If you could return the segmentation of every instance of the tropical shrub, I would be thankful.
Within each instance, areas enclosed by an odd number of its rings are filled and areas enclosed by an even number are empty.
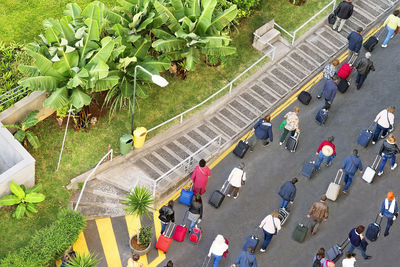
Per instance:
[[[62,209],[59,213],[55,222],[47,227],[43,228],[32,235],[26,237],[27,245],[17,250],[12,252],[4,258],[0,260],[0,266],[5,267],[30,267],[47,266],[55,263],[56,260],[61,258],[67,249],[75,243],[80,233],[85,228],[86,222],[83,215],[78,212],[66,209]]]
[[[99,259],[95,256],[90,254],[90,253],[86,255],[85,253],[79,254],[81,253],[76,253],[76,256],[73,258],[67,263],[66,264],[67,267],[95,267],[99,263]]]
[[[25,120],[21,123],[14,124],[10,125],[3,125],[3,127],[10,128],[18,129],[16,133],[14,134],[14,138],[24,145],[26,148],[27,146],[27,142],[35,149],[39,147],[40,143],[38,138],[33,132],[28,130],[30,128],[34,126],[39,122],[38,118],[36,118],[36,115],[40,112],[36,110],[30,112]]]
[[[148,245],[150,244],[152,237],[152,226],[149,226],[145,227],[141,227],[139,233],[140,231],[139,238],[139,243],[144,247],[150,246]]]

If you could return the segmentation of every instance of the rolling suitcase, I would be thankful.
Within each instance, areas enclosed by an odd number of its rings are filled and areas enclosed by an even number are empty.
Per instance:
[[[350,242],[347,237],[343,242],[342,244],[336,244],[332,247],[326,252],[326,258],[331,261],[336,262],[337,262],[343,253],[344,250],[349,243]]]
[[[302,104],[307,105],[309,104],[312,98],[311,94],[305,91],[303,91],[298,95],[298,99]]]
[[[181,191],[181,193],[179,198],[179,202],[185,205],[190,206],[192,201],[193,197],[194,194],[192,188],[191,190],[191,186],[189,186],[189,187],[185,189],[184,187]]]
[[[335,178],[333,182],[330,183],[327,190],[326,195],[327,198],[332,201],[336,201],[337,198],[339,194],[341,187],[340,183],[343,176],[343,172],[341,172],[338,169],[338,171]],[[340,172],[340,176],[339,175]],[[339,176],[339,180],[338,178]]]
[[[316,115],[315,119],[318,124],[323,125],[325,124],[328,117],[328,110],[324,109],[320,109]]]
[[[259,243],[259,239],[257,235],[255,234],[253,234],[249,236],[248,237],[243,247],[243,251],[248,251],[246,250],[250,247],[254,249],[255,251]]]
[[[372,52],[377,44],[378,44],[379,39],[377,35],[373,35],[365,42],[363,46],[368,52]],[[386,27],[383,27],[383,28],[379,34],[379,38],[384,31],[385,33],[384,28]]]
[[[297,131],[293,136],[289,136],[288,140],[286,142],[285,148],[291,152],[295,152],[298,144],[299,135],[300,135]]]
[[[167,252],[172,242],[172,240],[171,236],[174,229],[174,223],[169,223],[164,233],[160,235],[160,236],[157,241],[156,246],[156,248],[164,252]]]
[[[195,243],[199,243],[201,239],[202,235],[202,231],[203,232],[201,228],[200,228],[196,225],[195,226],[192,230],[189,237],[189,240]]]
[[[337,85],[338,89],[339,92],[344,93],[347,91],[350,85],[350,83],[345,79],[340,79],[340,80]]]
[[[279,217],[281,224],[281,226],[284,225],[284,224],[288,218],[290,214],[288,210],[286,209],[280,208],[279,211]]]
[[[357,140],[358,144],[359,144],[364,147],[367,147],[371,140],[373,135],[372,130],[373,129],[371,129],[374,124],[374,121],[367,129],[363,130]]]
[[[229,186],[229,182],[230,181],[226,180],[223,185],[221,189],[222,190],[215,190],[211,195],[209,199],[209,204],[216,208],[219,208],[223,201],[225,197],[225,194]]]
[[[182,224],[175,227],[175,229],[174,233],[172,237],[173,239],[179,242],[182,242],[184,239],[186,235],[188,229],[187,228],[184,223],[185,219],[187,215],[188,211],[186,211],[182,221]]]
[[[377,240],[379,236],[381,228],[382,217],[379,216],[379,212],[376,217],[374,222],[370,224],[369,225],[367,229],[366,234],[367,239],[373,242]],[[376,221],[378,221],[378,217],[380,217],[379,223]]]
[[[314,159],[310,159],[312,160],[306,162],[303,167],[301,173],[304,177],[308,178],[312,178],[311,177],[315,170],[315,165],[316,163]]]
[[[308,227],[305,225],[301,223],[298,223],[296,226],[292,235],[292,239],[300,243],[304,242],[306,236],[308,231]]]
[[[367,167],[362,177],[362,179],[368,183],[372,183],[381,159],[381,156],[379,155],[377,155],[372,165]]]
[[[252,134],[252,131],[250,131],[246,136],[244,139],[245,140],[240,140],[233,151],[233,154],[240,158],[243,158],[249,148],[248,139],[250,135],[251,132]]]
[[[346,62],[345,61],[339,69],[337,73],[337,74],[340,78],[345,80],[349,77],[351,73],[354,68],[350,63]]]

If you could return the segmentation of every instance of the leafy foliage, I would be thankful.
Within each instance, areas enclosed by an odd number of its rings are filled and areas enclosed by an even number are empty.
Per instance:
[[[73,258],[67,263],[66,264],[67,267],[96,267],[97,265],[100,261],[97,257],[90,254],[85,255],[87,254],[84,253],[80,254],[81,253],[77,253],[75,257],[76,258]]]
[[[232,6],[232,5],[236,5],[238,10],[238,13],[236,18],[234,19],[237,21],[243,18],[248,17],[253,14],[254,10],[259,8],[262,1],[260,0],[218,0],[217,8],[218,10],[222,9],[226,9]]]
[[[14,124],[10,125],[3,125],[3,127],[10,128],[18,129],[16,133],[14,134],[14,138],[25,145],[26,140],[28,141],[31,146],[35,149],[39,147],[40,143],[38,138],[33,132],[28,130],[30,128],[36,125],[39,121],[37,117],[36,117],[39,112],[40,111],[36,110],[30,112],[25,120],[21,123]]]
[[[150,226],[146,226],[148,227],[142,227],[140,228],[139,243],[144,247],[150,246],[148,245],[150,244],[152,237],[152,227]]]

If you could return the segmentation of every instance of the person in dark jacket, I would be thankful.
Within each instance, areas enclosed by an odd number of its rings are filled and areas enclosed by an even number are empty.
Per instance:
[[[337,89],[338,89],[337,85],[339,78],[336,74],[331,80],[327,80],[324,86],[323,91],[323,96],[325,100],[325,104],[323,108],[327,110],[329,109],[336,95]]]
[[[363,169],[362,164],[360,159],[358,155],[358,150],[354,149],[352,155],[347,156],[342,164],[340,171],[345,173],[344,174],[344,180],[345,186],[343,192],[345,194],[347,194],[350,186],[353,180],[355,174],[357,170],[359,170],[361,175]]]
[[[347,38],[348,42],[348,48],[349,52],[347,60],[348,61],[352,58],[354,54],[355,54],[357,57],[362,46],[363,40],[363,38],[361,34],[363,30],[363,28],[362,27],[358,27],[356,32],[354,31],[349,34]]]
[[[361,59],[356,68],[357,70],[357,77],[355,82],[357,90],[358,89],[359,90],[362,86],[370,71],[375,71],[374,65],[372,61],[370,60],[371,56],[371,53],[369,52],[368,51],[365,55],[365,57]]]
[[[396,141],[395,137],[391,134],[390,134],[387,139],[388,140],[385,140],[381,147],[379,151],[379,153],[382,157],[382,162],[381,162],[379,170],[378,175],[379,176],[383,174],[383,169],[388,159],[391,159],[391,170],[393,170],[397,167],[396,158],[396,154],[400,152],[400,151],[396,143]]]
[[[338,6],[334,11],[335,17],[336,15],[336,20],[333,26],[333,30],[335,30],[338,25],[338,32],[340,32],[346,21],[346,20],[350,18],[353,12],[353,5],[351,2],[351,0],[344,0],[346,1],[341,2]]]
[[[188,220],[192,221],[191,222],[189,230],[191,232],[196,223],[200,223],[201,219],[202,219],[203,211],[202,199],[200,194],[198,194],[194,197],[193,198],[191,204],[188,211]]]
[[[161,232],[161,234],[163,234],[169,222],[175,222],[174,211],[173,209],[174,203],[171,199],[168,203],[168,205],[164,205],[159,211],[159,218],[161,222],[162,227]]]
[[[299,181],[298,180],[297,178],[294,178],[290,181],[288,181],[283,184],[280,189],[278,195],[282,198],[281,207],[281,208],[286,209],[290,201],[290,204],[293,204],[296,194],[296,188],[295,184]]]
[[[249,148],[251,152],[253,151],[256,144],[258,140],[262,140],[264,146],[267,146],[271,141],[272,143],[273,139],[272,125],[270,121],[270,115],[267,115],[263,118],[259,119],[255,125],[254,124],[254,129],[255,131],[253,136],[249,142],[250,148]]]
[[[363,225],[360,225],[356,228],[354,228],[349,232],[348,237],[350,241],[350,247],[348,251],[350,253],[351,253],[356,249],[360,250],[362,255],[365,260],[367,260],[371,258],[371,256],[366,255],[366,251],[365,248],[367,243],[366,242],[362,233],[364,232],[365,228]],[[365,244],[364,246],[362,243],[363,241]]]
[[[383,202],[381,206],[380,214],[379,214],[382,218],[384,215],[387,219],[387,223],[386,228],[384,234],[385,237],[389,235],[389,230],[393,222],[397,218],[398,214],[398,206],[395,197],[394,193],[391,191],[387,193],[387,197]]]
[[[254,248],[250,247],[248,247],[247,251],[242,251],[232,266],[233,267],[258,267],[256,258],[254,254],[255,251]]]

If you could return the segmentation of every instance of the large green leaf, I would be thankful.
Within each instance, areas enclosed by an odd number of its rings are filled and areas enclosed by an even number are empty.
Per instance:
[[[193,19],[194,19],[200,16],[201,12],[200,4],[200,0],[188,0],[188,6],[185,10],[186,15],[190,18]]]
[[[48,91],[57,89],[59,80],[55,77],[51,76],[38,76],[34,77],[27,77],[22,79],[17,83],[32,90],[48,90]]]
[[[10,206],[15,205],[20,203],[21,201],[17,196],[13,195],[8,195],[6,196],[5,196],[1,198],[0,199],[0,205]]]
[[[133,85],[129,83],[125,76],[123,78],[119,85],[119,90],[120,88],[121,93],[124,97],[128,98],[132,97],[133,93]]]
[[[141,66],[147,69],[153,73],[155,73],[155,72],[159,73],[165,70],[169,69],[170,65],[170,60],[169,60],[166,58],[160,58],[156,59],[150,56],[147,56],[143,62],[141,62]]]
[[[45,76],[52,76],[58,78],[62,78],[62,75],[57,72],[57,71],[53,69],[53,64],[51,61],[41,54],[34,51],[33,48],[28,47],[26,50],[27,54],[34,58],[35,60],[35,64],[38,68],[41,74]]]
[[[138,58],[140,59],[144,59],[144,58],[148,53],[149,48],[151,47],[151,43],[150,40],[144,38],[142,38],[137,41],[137,42],[134,43],[135,48],[136,48],[133,53],[133,56]]]
[[[186,57],[185,68],[188,70],[193,70],[196,63],[197,64],[200,60],[200,55],[198,49],[194,48],[190,48],[187,52],[182,55]]]
[[[20,199],[23,199],[25,197],[25,193],[23,189],[17,184],[13,181],[9,184],[9,185],[11,192],[15,195]]]
[[[157,12],[161,15],[163,15],[167,17],[168,18],[166,22],[169,29],[173,32],[175,32],[179,30],[180,29],[180,25],[178,21],[175,17],[174,15],[168,8],[157,1],[154,1],[153,4]]]
[[[100,61],[107,62],[111,54],[115,44],[114,40],[110,37],[106,37],[101,40],[101,44],[102,46],[100,50],[94,55],[88,63],[89,64],[98,64]]]
[[[23,125],[23,129],[27,129],[35,125],[39,122],[38,118],[36,117],[39,112],[40,111],[36,110],[30,112],[25,120],[22,124]]]
[[[25,213],[26,209],[26,205],[22,203],[18,205],[13,215],[16,219],[18,219],[22,218]]]
[[[66,9],[64,11],[64,15],[68,16],[72,18],[73,23],[77,21],[80,16],[80,15],[82,11],[78,4],[74,3],[69,3],[66,5]]]
[[[85,64],[84,63],[85,57],[87,53],[91,50],[91,41],[99,41],[100,35],[100,30],[98,22],[94,19],[93,18],[89,18],[84,21],[87,26],[87,35],[84,39],[83,46],[81,50],[81,65]]]
[[[52,93],[44,102],[44,106],[50,107],[56,109],[65,107],[69,102],[68,93],[66,86],[61,88],[59,88]]]
[[[18,70],[22,73],[27,76],[32,77],[40,75],[40,73],[39,69],[35,66],[30,66],[22,64],[21,63],[18,67]]]
[[[201,52],[206,55],[225,56],[231,55],[235,53],[236,53],[236,48],[231,46],[222,46],[220,47],[207,47],[201,48]]]
[[[78,108],[78,109],[83,107],[85,105],[89,105],[91,101],[91,97],[78,88],[74,88],[72,91],[71,98],[71,102],[74,107]]]
[[[69,25],[68,19],[66,17],[62,17],[64,18],[60,19],[61,31],[60,33],[62,38],[66,39],[69,42],[71,42],[75,40],[75,35],[74,31]]]
[[[44,199],[45,201],[45,196],[43,194],[35,192],[32,192],[28,194],[25,197],[25,201],[31,203],[39,203],[43,201]]]
[[[102,79],[107,77],[109,73],[109,66],[104,62],[100,60],[97,64],[93,64],[92,66],[88,65],[89,73],[91,78],[95,78],[95,80],[97,80]]]
[[[117,12],[114,11],[107,8],[104,11],[104,18],[113,24],[124,23],[128,24],[129,22],[125,17],[121,15]]]
[[[33,187],[26,190],[25,193],[28,194],[32,192],[37,192],[41,190],[42,189],[42,185],[40,184],[38,184]]]
[[[146,88],[144,88],[146,87],[140,84],[137,84],[136,92],[136,96],[137,96],[143,99],[147,98],[149,96]]]
[[[171,3],[174,9],[174,11],[173,13],[177,20],[179,20],[185,16],[184,12],[184,8],[183,4],[181,0],[171,0]]]
[[[175,37],[175,36],[169,33],[168,32],[161,29],[152,29],[152,34],[153,32],[154,36],[160,39],[170,39]]]
[[[146,29],[146,27],[152,23],[154,19],[155,14],[156,13],[152,12],[148,14],[145,20],[142,23],[141,22],[139,27],[137,27],[136,31],[139,32],[145,29]]]
[[[98,1],[94,1],[94,2],[89,3],[86,7],[82,12],[81,15],[85,18],[90,18],[96,20],[98,24],[100,32],[104,25],[103,24],[105,6],[104,3]]]
[[[37,149],[40,145],[39,139],[38,138],[34,133],[30,131],[26,131],[26,137],[30,145],[35,149]]]
[[[127,12],[131,12],[133,9],[135,5],[134,4],[129,2],[130,1],[122,0],[117,0],[117,3]]]
[[[25,131],[21,130],[19,130],[14,134],[14,138],[21,143],[24,141],[25,137],[26,136]]]
[[[35,213],[39,212],[38,211],[38,210],[35,205],[36,204],[28,203],[27,203],[26,207],[27,211]]]
[[[152,43],[153,48],[157,51],[166,52],[178,51],[184,49],[186,45],[187,42],[184,40],[174,38],[176,39],[168,39],[166,40],[160,39]]]
[[[232,5],[232,6],[225,10],[224,11],[224,12],[216,17],[211,23],[209,29],[212,29],[217,31],[221,31],[231,23],[237,15],[238,11],[236,5]]]
[[[97,80],[94,89],[95,93],[96,92],[108,90],[112,88],[116,85],[118,84],[119,78],[118,76],[110,76],[103,79]]]
[[[196,33],[201,36],[205,34],[211,24],[212,15],[216,6],[217,2],[217,0],[203,0],[201,1],[202,5],[202,12],[198,20],[195,30]]]
[[[43,21],[43,24],[46,29],[45,28],[45,33],[44,35],[46,39],[49,44],[57,42],[58,44],[59,42],[59,35],[61,30],[61,26],[59,23],[59,21],[52,19],[47,19]]]

